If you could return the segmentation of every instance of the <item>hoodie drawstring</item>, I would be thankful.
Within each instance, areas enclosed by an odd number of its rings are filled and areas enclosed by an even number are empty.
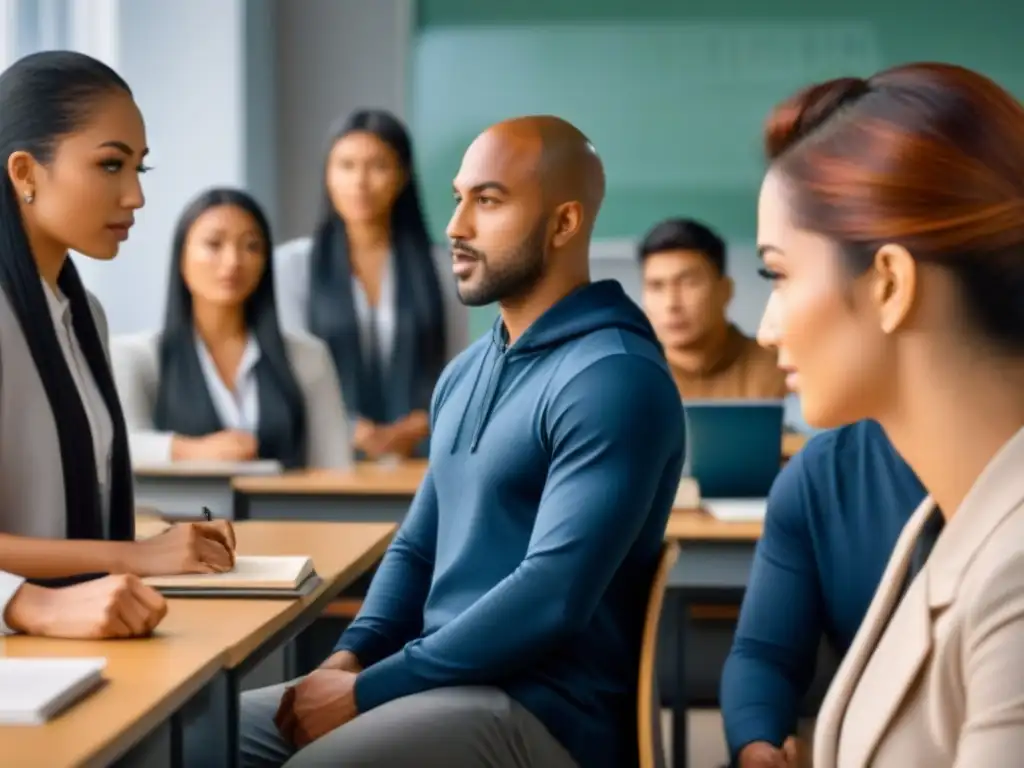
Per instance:
[[[470,454],[475,452],[485,427],[493,408],[494,403],[497,398],[501,376],[506,358],[507,350],[499,352],[497,359],[491,370],[478,422],[474,431],[470,448]]]

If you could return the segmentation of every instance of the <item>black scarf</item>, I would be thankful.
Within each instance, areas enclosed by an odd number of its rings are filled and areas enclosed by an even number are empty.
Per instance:
[[[415,410],[428,410],[434,386],[446,362],[446,340],[443,300],[429,242],[419,242],[412,236],[396,233],[393,238],[393,278],[395,282],[396,325],[393,352],[389,361],[375,359],[377,349],[364,349],[353,293],[352,272],[344,226],[335,215],[315,235],[311,253],[308,316],[308,330],[328,345],[340,380],[346,408],[351,418],[362,417],[378,423],[390,423]],[[370,337],[376,339],[372,326]]]
[[[216,410],[203,373],[191,328],[180,333],[160,339],[160,385],[154,411],[154,425],[159,430],[191,437],[201,437],[221,431],[225,428]],[[269,356],[261,347],[261,354],[254,370],[257,384],[259,409],[257,436],[259,458],[278,460],[285,468],[298,468],[306,465],[304,409],[290,407],[290,401]]]
[[[0,281],[21,326],[48,399],[58,434],[64,489],[67,539],[79,539],[132,541],[135,537],[133,483],[125,422],[104,347],[95,323],[86,291],[70,258],[66,259],[58,279],[58,287],[69,300],[73,330],[113,424],[113,440],[110,466],[109,533],[104,531],[100,489],[90,423],[53,327],[43,285],[26,244],[25,263],[20,258],[0,258]]]

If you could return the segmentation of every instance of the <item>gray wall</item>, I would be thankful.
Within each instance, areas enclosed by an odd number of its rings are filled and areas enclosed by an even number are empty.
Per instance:
[[[335,118],[362,107],[386,108],[403,117],[405,112],[405,77],[415,0],[279,0],[276,7],[277,145],[277,174],[279,197],[277,230],[279,241],[309,233],[320,202],[324,139]]]

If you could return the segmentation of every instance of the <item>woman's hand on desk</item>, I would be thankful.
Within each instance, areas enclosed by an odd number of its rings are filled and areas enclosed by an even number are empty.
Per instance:
[[[234,565],[236,544],[233,528],[228,520],[213,520],[215,521],[177,524],[162,533],[147,539],[131,543],[124,570],[142,576],[177,575],[191,573],[215,573],[229,571]]]
[[[258,456],[258,444],[255,436],[248,432],[237,430],[224,430],[201,437],[192,437],[181,435],[174,435],[171,442],[171,460],[237,461],[246,461],[255,460]]]
[[[100,639],[148,636],[166,615],[168,603],[160,593],[144,584],[133,574],[121,574],[104,577],[73,586],[57,589],[45,588],[30,584],[23,584],[8,605],[5,616],[8,624],[12,629],[32,635],[73,639]]]

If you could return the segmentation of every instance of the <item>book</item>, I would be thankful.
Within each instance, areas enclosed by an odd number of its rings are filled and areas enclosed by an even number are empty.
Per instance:
[[[99,687],[103,681],[103,672],[107,663],[105,658],[0,658],[0,725],[37,725],[45,723]]]
[[[277,592],[290,595],[302,591],[303,586],[315,575],[312,559],[305,556],[237,556],[234,568],[230,571],[212,574],[188,574],[143,578],[145,583],[165,593],[180,596],[187,596],[192,592],[220,596],[229,596],[233,592],[250,595],[254,593],[264,594]]]

